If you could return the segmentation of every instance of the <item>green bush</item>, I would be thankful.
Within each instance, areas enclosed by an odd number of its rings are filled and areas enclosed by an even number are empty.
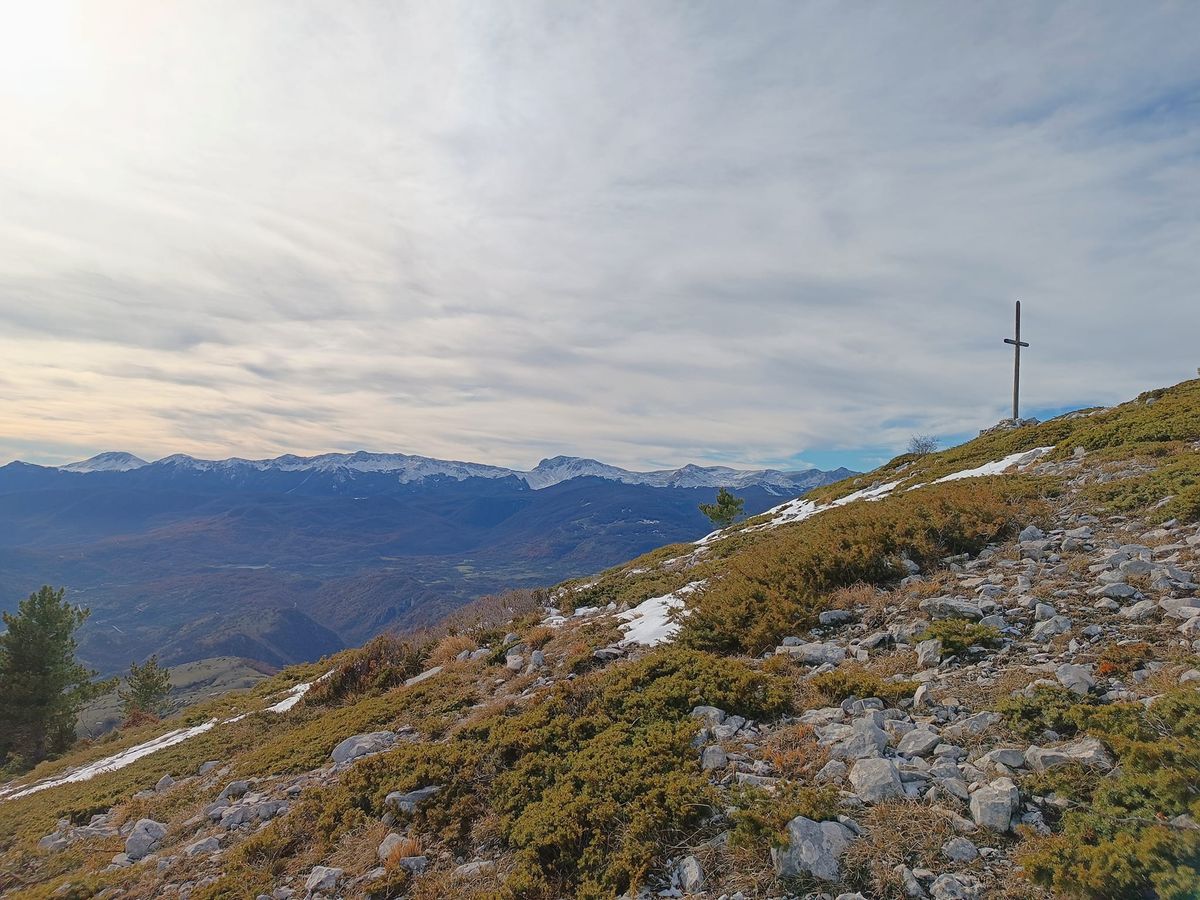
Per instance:
[[[786,636],[812,627],[824,605],[823,595],[860,582],[875,585],[894,581],[904,573],[896,561],[905,556],[928,568],[950,553],[978,552],[983,546],[1006,535],[1037,512],[1042,486],[1030,479],[1003,478],[952,482],[894,495],[883,500],[834,508],[803,522],[756,535],[723,561],[723,573],[689,601],[689,614],[681,620],[680,643],[701,649],[759,654]]]
[[[743,788],[735,791],[730,800],[734,810],[731,815],[732,824],[729,840],[730,846],[766,852],[771,846],[783,846],[786,842],[785,830],[788,822],[799,815],[817,821],[833,820],[840,813],[837,789],[831,787],[815,788],[790,782],[778,785],[772,794],[757,788]]]
[[[959,654],[976,645],[991,648],[1001,646],[1001,633],[997,628],[978,624],[961,619],[949,619],[934,622],[919,636],[918,640],[938,639],[942,642],[942,659]]]
[[[1020,693],[1000,702],[996,709],[1002,716],[1009,728],[1024,738],[1035,739],[1044,731],[1051,730],[1065,737],[1073,735],[1078,731],[1078,726],[1072,719],[1072,712],[1075,708],[1079,698],[1068,690],[1057,686],[1039,686],[1028,695]]]
[[[817,706],[835,706],[847,698],[878,698],[893,706],[914,694],[918,686],[914,681],[889,681],[864,670],[847,666],[817,675],[805,681],[804,685],[812,696]]]
[[[1029,841],[1019,858],[1029,877],[1043,886],[1068,895],[1105,900],[1132,897],[1154,897],[1166,900],[1194,900],[1200,893],[1200,831],[1172,827],[1169,822],[1180,814],[1200,818],[1200,693],[1179,691],[1158,698],[1148,710],[1136,703],[1099,707],[1084,702],[1054,715],[1103,740],[1116,752],[1120,766],[1105,778],[1041,775],[1034,788],[1051,787],[1076,803],[1063,814],[1057,834]]]
[[[513,855],[514,867],[506,888],[510,895],[531,898],[612,897],[640,884],[666,847],[673,846],[719,807],[691,742],[700,722],[689,715],[696,705],[712,705],[756,719],[776,716],[790,708],[790,687],[787,680],[756,671],[740,661],[674,647],[657,650],[636,662],[614,666],[556,686],[534,706],[497,709],[465,725],[439,745],[409,744],[359,763],[343,775],[342,785],[353,806],[381,816],[387,792],[440,784],[444,789],[415,813],[416,826],[463,850],[472,828],[485,811],[495,815],[498,834]]]
[[[330,706],[361,696],[379,694],[402,683],[422,670],[424,658],[430,648],[387,634],[381,634],[362,647],[347,653],[328,675],[316,681],[304,698],[306,704]]]

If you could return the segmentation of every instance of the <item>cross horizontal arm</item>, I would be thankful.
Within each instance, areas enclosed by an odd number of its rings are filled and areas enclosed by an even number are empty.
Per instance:
[[[1023,347],[1027,347],[1031,346],[1027,342],[1015,341],[1011,339],[1004,339],[1004,342],[1010,344]]]

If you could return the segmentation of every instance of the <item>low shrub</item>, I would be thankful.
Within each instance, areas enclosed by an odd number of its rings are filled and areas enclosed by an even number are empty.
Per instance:
[[[681,618],[680,643],[696,648],[757,655],[787,636],[813,627],[831,592],[860,583],[879,586],[904,575],[898,561],[903,555],[928,568],[950,553],[977,552],[989,542],[1002,538],[1042,509],[1036,501],[1043,487],[1029,478],[1007,478],[950,482],[892,496],[880,501],[837,507],[796,525],[777,528],[754,540],[749,540],[723,562],[724,574],[688,601],[688,615]]]
[[[1098,657],[1095,673],[1098,678],[1114,677],[1127,677],[1142,666],[1147,661],[1152,658],[1153,653],[1149,644],[1144,642],[1136,642],[1128,644],[1115,645],[1105,648]]]
[[[887,680],[853,663],[828,672],[822,673],[800,682],[801,705],[808,708],[836,705],[849,698],[879,698],[889,705],[894,706],[904,699],[912,697],[918,686],[916,682]]]
[[[1079,698],[1067,689],[1056,686],[1040,686],[1027,693],[1023,692],[1016,694],[997,704],[996,711],[1000,713],[1008,727],[1023,738],[1036,739],[1047,729],[1065,737],[1073,735],[1079,730],[1073,716]]]
[[[1147,709],[1137,702],[1100,707],[1085,703],[1055,715],[1100,738],[1116,752],[1120,766],[1106,777],[1095,778],[1077,773],[1049,773],[1030,785],[1041,790],[1050,787],[1074,802],[1061,817],[1056,835],[1029,840],[1019,856],[1025,871],[1035,882],[1064,894],[1102,900],[1131,897],[1155,897],[1164,900],[1194,900],[1200,880],[1200,830],[1172,825],[1172,820],[1181,815],[1200,817],[1200,693],[1180,689],[1159,698]]]
[[[787,681],[758,672],[741,662],[681,648],[665,648],[643,658],[558,685],[536,706],[502,708],[468,723],[439,745],[403,745],[390,752],[362,761],[344,774],[342,785],[357,806],[381,816],[386,793],[440,783],[444,788],[415,814],[415,826],[462,850],[473,826],[486,810],[496,817],[495,832],[513,855],[506,891],[527,898],[610,897],[640,885],[664,846],[672,846],[718,806],[691,743],[700,723],[689,714],[696,705],[714,705],[749,718],[770,718],[790,708]]]
[[[425,655],[430,648],[384,633],[374,638],[362,647],[350,652],[327,676],[315,682],[304,698],[305,704],[327,706],[334,705],[358,696],[381,693],[401,683],[422,671]]]
[[[772,794],[758,788],[748,787],[735,790],[730,799],[732,807],[729,843],[732,847],[758,850],[765,854],[772,847],[780,847],[786,845],[786,826],[794,817],[801,816],[817,821],[834,820],[839,812],[837,789],[829,787],[816,788],[789,782],[777,786]]]
[[[1000,630],[992,626],[983,625],[962,619],[947,619],[934,622],[918,636],[918,640],[938,639],[942,642],[942,658],[960,654],[974,646],[979,646],[991,648],[999,647],[1002,643]]]

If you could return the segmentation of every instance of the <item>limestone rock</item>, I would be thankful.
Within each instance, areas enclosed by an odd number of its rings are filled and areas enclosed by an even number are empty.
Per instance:
[[[1095,687],[1095,682],[1087,667],[1081,665],[1063,664],[1056,669],[1056,676],[1060,684],[1078,696],[1086,696]]]
[[[165,824],[149,819],[144,818],[137,821],[126,841],[125,848],[125,853],[132,862],[144,857],[159,847],[167,829]]]
[[[1115,763],[1112,757],[1097,738],[1085,737],[1069,743],[1050,748],[1032,746],[1025,751],[1025,764],[1035,772],[1043,772],[1052,768],[1074,762],[1102,770],[1111,769]]]
[[[919,605],[920,609],[935,619],[962,618],[977,621],[982,618],[983,613],[980,607],[961,598],[943,596],[922,600]]]
[[[689,855],[682,860],[677,869],[678,884],[685,893],[697,893],[703,891],[705,886],[705,880],[702,868],[698,859],[694,856]]]
[[[972,818],[977,825],[998,832],[1005,832],[1010,829],[1012,817],[1019,805],[1019,790],[1010,778],[999,778],[971,794],[970,807]]]
[[[967,838],[959,836],[951,839],[942,846],[942,852],[945,857],[955,862],[966,863],[973,861],[979,854],[975,844]]]
[[[343,869],[323,866],[314,866],[305,882],[305,890],[311,894],[318,891],[327,892],[334,890],[341,879],[343,874]]]
[[[390,731],[380,731],[355,735],[340,742],[332,751],[330,755],[332,760],[336,763],[346,763],[365,755],[385,750],[395,742],[396,734]]]
[[[783,879],[808,874],[825,881],[836,881],[840,875],[839,860],[854,836],[850,829],[840,823],[831,821],[819,822],[801,816],[793,819],[787,825],[788,844],[784,847],[772,847],[771,854],[777,875]]]
[[[876,803],[890,798],[903,796],[904,792],[896,764],[891,760],[878,758],[858,759],[851,768],[849,778],[856,794],[868,803]]]
[[[941,640],[935,638],[921,641],[916,646],[919,669],[927,669],[937,667],[940,661],[943,647]]]
[[[410,814],[415,812],[417,805],[440,791],[443,786],[439,785],[431,785],[409,792],[392,792],[386,795],[384,802],[389,807],[397,812]]]

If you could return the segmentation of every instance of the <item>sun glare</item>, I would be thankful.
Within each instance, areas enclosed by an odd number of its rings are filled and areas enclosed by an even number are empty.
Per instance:
[[[0,94],[21,99],[40,99],[61,89],[73,66],[72,40],[76,23],[73,5],[65,0],[0,0]]]

